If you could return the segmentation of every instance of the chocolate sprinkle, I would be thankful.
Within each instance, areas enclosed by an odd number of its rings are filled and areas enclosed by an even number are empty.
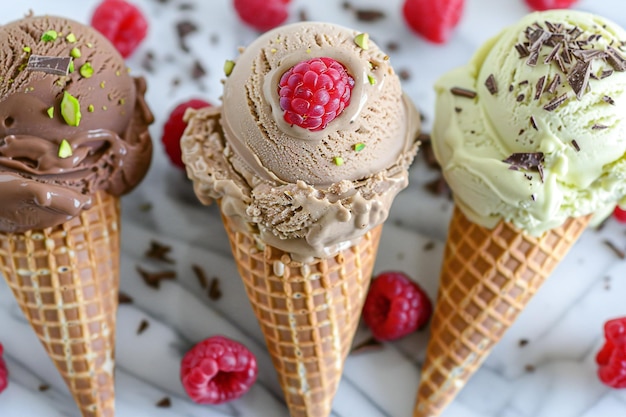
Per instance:
[[[454,87],[450,89],[450,90],[453,95],[469,98],[474,98],[478,95],[477,94],[476,92],[471,90],[459,87]]]
[[[176,279],[176,272],[172,271],[168,271],[153,273],[151,273],[143,269],[139,266],[137,266],[136,269],[141,276],[145,283],[150,287],[156,289],[160,289],[160,282],[164,280],[171,280]]]
[[[563,93],[563,94],[555,98],[548,103],[543,108],[548,111],[553,111],[566,101],[568,97],[568,93]]]
[[[613,242],[608,240],[604,240],[603,243],[608,247],[621,259],[625,259],[626,257],[626,253],[621,249],[616,246]]]
[[[147,320],[143,319],[140,323],[136,333],[139,335],[143,333],[149,326],[149,322]]]
[[[192,264],[192,269],[197,278],[200,285],[205,290],[208,286],[208,281],[206,277],[205,271],[198,265],[194,264],[193,266]]]
[[[33,71],[38,71],[50,74],[66,76],[69,72],[69,69],[72,58],[68,57],[45,56],[39,55],[30,55],[26,69]]]
[[[385,18],[386,14],[383,11],[375,9],[356,9],[355,13],[357,20],[364,22],[374,22]]]
[[[174,263],[174,260],[168,257],[168,255],[172,248],[169,246],[160,243],[154,240],[152,240],[150,244],[150,248],[145,252],[145,257],[154,259],[168,263]]]
[[[219,279],[215,277],[211,280],[211,281],[208,293],[209,298],[212,300],[218,300],[222,297],[222,293],[220,288],[219,285]]]
[[[577,152],[581,151],[580,150],[580,148],[576,140],[572,140],[571,142],[573,147],[574,147]]]
[[[156,403],[156,406],[160,408],[170,408],[171,406],[171,401],[169,397],[165,397],[160,400],[160,401]]]
[[[486,87],[490,93],[490,94],[495,95],[498,91],[498,90],[495,78],[493,74],[490,74],[487,78],[485,82]]]

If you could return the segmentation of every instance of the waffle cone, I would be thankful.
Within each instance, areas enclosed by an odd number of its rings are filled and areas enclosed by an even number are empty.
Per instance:
[[[363,304],[370,282],[382,229],[381,225],[368,232],[358,243],[329,258],[323,259],[316,258],[308,263],[292,261],[288,253],[259,241],[258,235],[238,231],[227,216],[223,216],[225,227],[229,237],[231,248],[253,309],[261,327],[292,417],[328,417],[331,412],[333,399],[340,381],[344,363],[350,349],[359,321]]]
[[[538,237],[529,236],[507,222],[500,222],[493,230],[471,223],[459,208],[455,208],[450,224],[443,262],[437,302],[431,324],[431,333],[419,385],[414,417],[437,417],[454,398],[477,369],[539,288],[577,240],[588,224],[590,216],[567,220],[561,227],[549,231]]]
[[[120,218],[119,198],[100,192],[96,194],[94,206],[60,226],[20,233],[0,233],[0,272],[5,278],[23,312],[65,381],[84,417],[114,417],[114,336],[119,284],[119,244]]]

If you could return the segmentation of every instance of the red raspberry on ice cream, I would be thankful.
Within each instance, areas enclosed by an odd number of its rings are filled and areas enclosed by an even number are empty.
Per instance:
[[[402,272],[384,272],[373,279],[365,301],[362,315],[365,323],[371,330],[374,337],[380,341],[389,341],[398,339],[411,333],[427,323],[432,313],[432,303],[424,291],[413,281]]]
[[[257,379],[257,364],[255,356],[243,345],[223,336],[213,336],[197,344],[184,356],[181,366],[181,381],[187,393],[193,401],[203,404],[219,404],[236,399],[248,391]]]
[[[626,317],[622,317],[607,321],[604,326],[605,343],[596,356],[596,361],[599,366],[598,373],[599,379],[605,384],[614,388],[626,388]]]
[[[284,118],[287,123],[314,131],[322,130],[333,120],[340,115],[350,102],[351,93],[355,83],[354,78],[348,74],[344,66],[332,58],[323,57],[312,59],[298,63],[283,74],[279,83],[280,106],[284,111]]]

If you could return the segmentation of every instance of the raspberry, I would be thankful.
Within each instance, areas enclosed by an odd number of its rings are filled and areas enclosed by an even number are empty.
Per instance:
[[[197,403],[204,404],[219,404],[236,399],[246,393],[257,379],[257,364],[255,356],[243,345],[223,336],[213,336],[197,344],[184,356],[181,366],[181,381],[190,398]]]
[[[378,341],[389,341],[398,339],[409,334],[427,323],[432,313],[432,304],[425,292],[403,272],[385,272],[380,274],[373,280],[366,298],[363,310],[363,318],[366,325],[370,327],[373,335]]]
[[[524,0],[527,4],[532,10],[539,11],[547,10],[552,9],[561,9],[568,8],[578,1],[576,0]]]
[[[121,55],[125,58],[131,55],[147,34],[148,23],[142,12],[135,6],[123,0],[105,0],[96,8],[92,17],[91,25],[111,41]]]
[[[409,27],[415,32],[430,41],[435,43],[442,44],[446,42],[459,22],[464,8],[464,0],[405,0],[403,7],[403,12],[404,18]]]
[[[187,125],[187,124],[183,119],[183,117],[187,108],[199,109],[200,108],[211,106],[211,104],[201,99],[191,99],[176,106],[170,115],[163,127],[162,141],[165,150],[171,162],[176,166],[185,170],[185,167],[181,157],[182,154],[180,144],[180,140]]]
[[[5,364],[2,358],[3,351],[3,347],[1,343],[0,346],[0,393],[1,393],[5,390],[8,385],[8,372]]]
[[[280,107],[285,111],[284,119],[287,123],[314,131],[322,130],[333,120],[340,115],[350,102],[351,93],[355,83],[354,78],[348,74],[344,66],[331,58],[323,57],[312,59],[298,63],[282,75],[279,84]]]
[[[626,388],[626,317],[622,317],[607,321],[604,326],[605,343],[596,356],[596,362],[599,366],[598,373],[599,379],[605,384],[614,388]]]
[[[613,217],[618,221],[624,223],[626,223],[626,210],[621,209],[619,206],[616,206],[613,212]]]
[[[292,0],[234,0],[234,7],[241,20],[258,31],[264,32],[280,25],[288,18],[288,11],[287,4]]]

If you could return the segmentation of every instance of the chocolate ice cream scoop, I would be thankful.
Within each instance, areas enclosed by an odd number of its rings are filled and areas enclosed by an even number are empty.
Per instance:
[[[131,190],[144,176],[150,164],[152,149],[148,126],[154,119],[144,100],[146,85],[142,78],[132,77],[121,56],[105,37],[92,28],[68,19],[50,16],[26,17],[0,27],[0,59],[3,65],[0,71],[0,197],[4,203],[0,206],[0,232],[21,232],[35,228],[45,228],[65,222],[91,206],[94,192],[104,190],[114,195],[121,195]]]

